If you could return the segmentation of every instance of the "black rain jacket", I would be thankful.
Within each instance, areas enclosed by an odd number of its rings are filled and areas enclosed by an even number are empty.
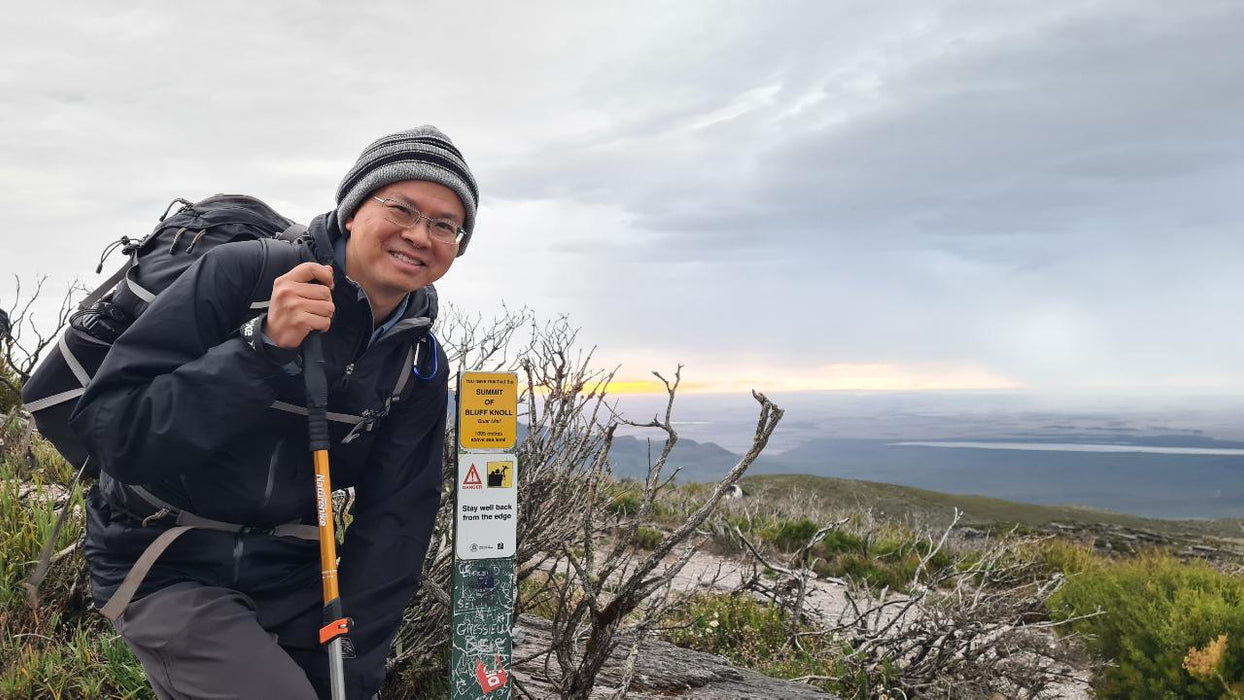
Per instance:
[[[243,340],[238,328],[254,314],[253,301],[269,297],[273,280],[305,259],[332,262],[333,241],[341,235],[333,213],[314,219],[307,239],[286,248],[260,241],[229,244],[210,251],[159,296],[116,342],[78,405],[70,422],[106,474],[125,484],[140,485],[167,502],[206,518],[255,526],[256,530],[237,533],[189,530],[162,555],[138,592],[139,597],[181,580],[236,589],[254,600],[260,617],[292,655],[324,656],[317,639],[322,603],[317,543],[267,534],[262,529],[289,522],[315,523],[313,472],[306,417],[271,407],[277,401],[305,407],[304,379]],[[339,579],[344,612],[356,622],[350,637],[358,657],[345,661],[349,697],[371,697],[383,683],[384,663],[406,604],[417,589],[439,502],[447,403],[448,359],[428,330],[438,310],[432,286],[413,292],[402,320],[371,344],[371,309],[360,288],[335,263],[334,318],[323,344],[330,392],[328,412],[361,416],[382,412],[414,343],[419,349],[415,372],[387,413],[345,445],[341,441],[355,426],[330,421],[332,487],[355,487],[354,517],[340,550]],[[89,495],[86,552],[94,596],[101,606],[118,586],[138,556],[169,524],[156,519],[144,526],[138,514],[121,511],[93,488]],[[327,661],[301,663],[322,695],[327,689]]]

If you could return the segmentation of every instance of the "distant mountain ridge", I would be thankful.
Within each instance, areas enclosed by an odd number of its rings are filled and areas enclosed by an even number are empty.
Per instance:
[[[666,473],[670,473],[673,468],[680,468],[679,479],[684,482],[718,480],[737,464],[741,457],[713,442],[702,443],[680,437],[671,453]],[[664,441],[652,441],[634,436],[616,435],[609,455],[614,475],[620,477],[642,478],[647,473],[650,459],[655,461],[663,447]]]

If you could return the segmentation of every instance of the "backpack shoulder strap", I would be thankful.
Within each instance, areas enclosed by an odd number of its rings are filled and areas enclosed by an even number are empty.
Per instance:
[[[305,224],[294,223],[276,236],[276,239],[291,242],[295,241],[307,232],[308,228]]]
[[[134,262],[132,256],[114,273],[89,294],[79,303],[78,308],[84,310],[90,308],[106,294],[111,291],[122,278],[125,277],[129,269],[133,266]]]
[[[299,237],[285,238],[285,233],[300,227],[305,231],[306,227],[299,224],[295,224],[282,233],[280,237],[260,240],[264,248],[264,258],[263,269],[259,278],[260,283],[254,294],[249,309],[255,311],[267,309],[270,303],[271,285],[263,283],[281,275],[300,263],[310,261],[312,258],[306,246],[293,242]]]

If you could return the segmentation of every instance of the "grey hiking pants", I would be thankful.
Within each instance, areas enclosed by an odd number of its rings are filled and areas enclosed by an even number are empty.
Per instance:
[[[323,663],[321,655],[300,653],[279,646],[276,635],[261,625],[255,603],[248,597],[234,590],[179,582],[129,604],[114,626],[142,664],[151,685],[160,699],[211,699],[313,700],[318,696],[299,663]]]

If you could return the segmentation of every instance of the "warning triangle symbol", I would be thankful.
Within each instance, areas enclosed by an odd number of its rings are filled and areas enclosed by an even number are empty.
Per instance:
[[[475,465],[472,463],[468,470],[463,482],[462,486],[480,486],[482,483]]]

